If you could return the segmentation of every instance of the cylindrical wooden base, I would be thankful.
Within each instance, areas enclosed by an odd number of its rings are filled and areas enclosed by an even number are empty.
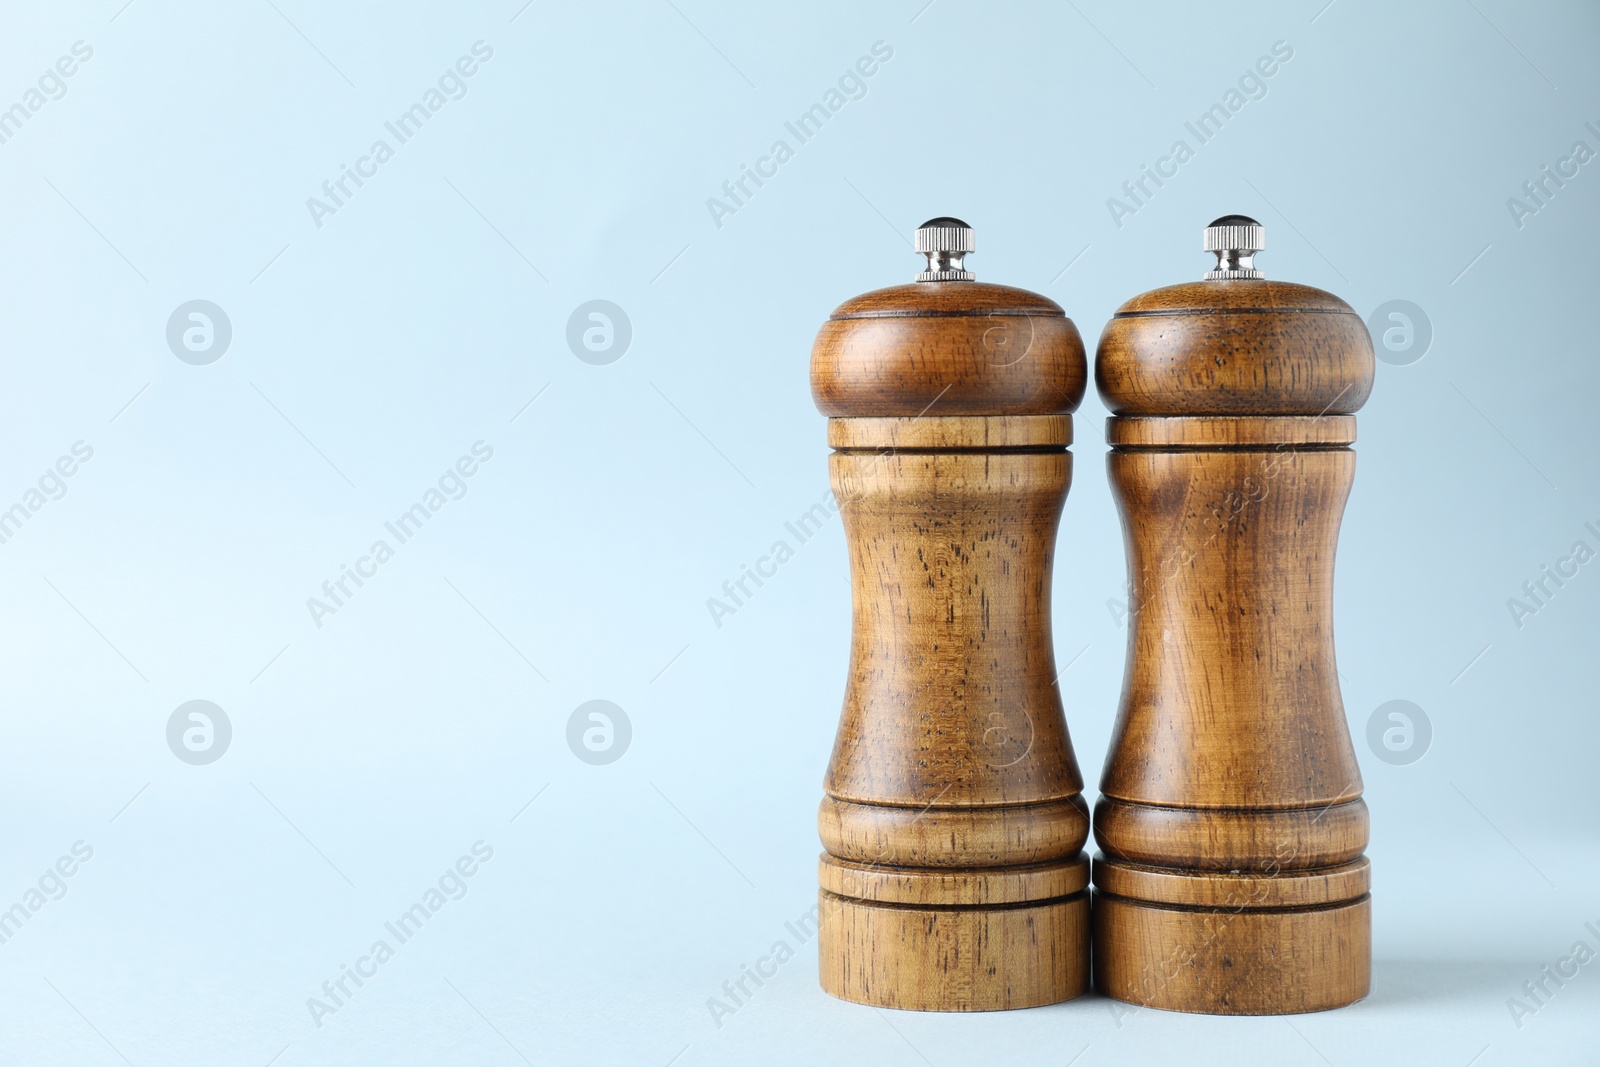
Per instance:
[[[1041,1006],[1077,997],[1089,989],[1089,937],[1088,860],[1081,855],[1068,862],[992,870],[930,870],[878,868],[842,862],[824,854],[821,861],[819,952],[821,984],[828,994],[857,1003],[908,1010],[987,1011]]]
[[[1342,1007],[1365,997],[1370,989],[1371,912],[1369,863],[1364,859],[1330,868],[1265,874],[1181,871],[1147,867],[1096,857],[1093,903],[1093,945],[1095,988],[1104,995],[1141,1006],[1195,1013],[1243,1015],[1295,1014]],[[1142,900],[1116,894],[1136,892]]]

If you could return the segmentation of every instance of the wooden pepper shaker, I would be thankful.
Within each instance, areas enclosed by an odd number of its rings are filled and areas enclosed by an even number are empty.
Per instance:
[[[1335,670],[1331,602],[1336,535],[1354,473],[1355,418],[1374,381],[1374,353],[1366,326],[1343,300],[1315,288],[1264,279],[1252,259],[1264,246],[1264,229],[1251,218],[1229,215],[1208,226],[1202,246],[1219,260],[1205,280],[1153,290],[1122,305],[1099,339],[1096,382],[1108,409],[1109,472],[1123,525],[1132,595],[1125,685],[1095,813],[1094,965],[1097,989],[1119,1000],[1171,1010],[1252,1015],[1305,1012],[1347,1005],[1367,995],[1370,982],[1368,815]]]
[[[918,228],[915,247],[929,259],[915,282],[867,293],[841,304],[818,333],[811,359],[812,397],[829,420],[830,478],[848,542],[853,596],[851,659],[843,709],[818,820],[821,839],[819,951],[822,988],[843,1000],[904,1009],[970,1011],[1038,1006],[1078,996],[1088,985],[1088,812],[1057,689],[1050,625],[1051,564],[1070,475],[1070,414],[1081,401],[1088,374],[1079,332],[1054,301],[1021,289],[976,282],[963,260],[974,248],[972,229],[959,220],[939,217]]]

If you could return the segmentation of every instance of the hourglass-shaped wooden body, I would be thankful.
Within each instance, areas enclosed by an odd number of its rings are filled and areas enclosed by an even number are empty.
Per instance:
[[[1131,591],[1127,666],[1120,710],[1095,812],[1094,979],[1100,992],[1136,1005],[1215,1014],[1282,1014],[1338,1007],[1367,995],[1370,979],[1368,817],[1334,663],[1332,593],[1335,543],[1355,468],[1353,414],[1369,396],[1374,374],[1373,346],[1362,320],[1341,299],[1315,288],[1263,279],[1250,257],[1263,246],[1259,224],[1238,216],[1218,220],[1207,232],[1207,248],[1219,253],[1219,267],[1204,281],[1171,286],[1128,300],[1106,327],[1098,346],[1095,380],[1108,409],[1109,474],[1123,522]]]
[[[918,247],[931,261],[916,283],[871,292],[839,306],[818,334],[810,365],[813,396],[828,420],[831,482],[848,542],[853,598],[851,659],[842,714],[820,811],[820,972],[825,991],[848,1000],[894,1008],[959,1011],[1028,1007],[1069,999],[1088,986],[1087,809],[1058,694],[1050,627],[1051,564],[1070,477],[1070,415],[1082,398],[1087,370],[1079,332],[1053,301],[1024,290],[975,282],[960,264],[972,231],[956,220],[937,218],[918,231]]]

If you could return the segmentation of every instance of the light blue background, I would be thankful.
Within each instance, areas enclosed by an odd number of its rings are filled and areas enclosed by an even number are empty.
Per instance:
[[[1599,521],[1594,304],[1600,162],[1590,163],[1519,229],[1505,202],[1600,123],[1600,14],[1589,4],[1306,2],[1219,5],[715,4],[704,0],[439,4],[102,1],[8,7],[0,36],[0,108],[82,39],[94,55],[0,150],[0,508],[15,502],[79,439],[95,454],[0,551],[4,612],[1,909],[81,839],[95,854],[0,951],[0,1062],[37,1064],[637,1063],[642,1064],[1582,1063],[1599,1057],[1600,963],[1589,964],[1519,1029],[1506,1002],[1600,923],[1595,639],[1600,627],[1600,564],[1590,564],[1519,630],[1505,603]],[[1233,210],[1266,223],[1268,274],[1334,290],[1364,315],[1391,298],[1424,307],[1436,336],[1420,363],[1379,368],[1339,548],[1338,656],[1373,817],[1375,987],[1347,1011],[1285,1020],[1117,1014],[1099,997],[1034,1011],[966,1017],[881,1012],[828,999],[815,984],[815,950],[784,929],[814,902],[815,810],[843,686],[849,618],[844,541],[835,520],[719,629],[705,604],[826,492],[824,426],[807,393],[807,355],[817,325],[848,295],[910,279],[909,233],[925,216],[956,213],[978,226],[978,276],[1047,292],[1091,342],[1120,301],[1205,270],[1199,228]],[[1106,605],[1122,588],[1123,560],[1092,394],[1077,419],[1077,466],[1058,551],[1055,636],[1070,725],[1087,778],[1097,779],[1120,687],[1125,633]],[[316,627],[305,604],[480,439],[495,456],[345,607]],[[1105,204],[1279,40],[1294,57],[1142,210],[1116,227]],[[318,1028],[306,1004],[479,839],[495,856],[356,996]],[[494,58],[335,215],[315,226],[305,204],[480,39]],[[705,204],[880,40],[894,56],[737,214],[715,225]],[[1364,742],[1370,712],[1395,697],[1416,701],[1433,722],[1432,749],[1410,766],[1381,763]],[[220,362],[192,367],[166,347],[167,316],[191,298],[224,307],[235,336]],[[235,736],[220,762],[190,767],[166,747],[167,717],[192,698],[223,706]],[[627,710],[634,740],[618,763],[580,763],[564,740],[572,709],[601,697]],[[620,362],[592,367],[566,347],[567,316],[591,298],[623,306],[634,338]],[[705,1002],[782,938],[799,954],[719,1028]]]

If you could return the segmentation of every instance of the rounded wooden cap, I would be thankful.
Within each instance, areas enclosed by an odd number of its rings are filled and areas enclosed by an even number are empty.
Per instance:
[[[1125,302],[1104,329],[1098,344],[1095,371],[1097,388],[1109,411],[1118,416],[1263,415],[1333,415],[1354,413],[1368,400],[1376,367],[1370,335],[1362,319],[1339,297],[1314,287],[1267,279],[1193,281],[1153,290]]]
[[[1054,301],[1023,289],[973,281],[935,281],[906,284],[873,291],[851,299],[836,309],[818,333],[811,357],[811,390],[819,411],[830,417],[886,417],[1068,414],[1077,409],[1086,387],[1087,368],[1083,342],[1074,324]]]

